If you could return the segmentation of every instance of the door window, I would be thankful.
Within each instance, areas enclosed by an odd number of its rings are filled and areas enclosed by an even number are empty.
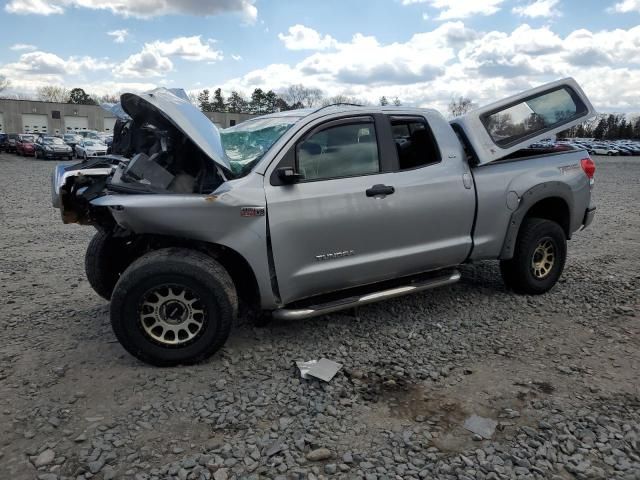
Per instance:
[[[380,164],[374,123],[371,121],[346,124],[330,127],[315,133],[297,145],[296,152],[298,172],[304,176],[303,181],[309,181],[371,174],[380,172]]]
[[[398,155],[399,165],[399,170],[406,170],[420,167],[440,162],[441,159],[438,147],[426,121],[418,119],[410,119],[392,118],[391,121],[393,137]]]

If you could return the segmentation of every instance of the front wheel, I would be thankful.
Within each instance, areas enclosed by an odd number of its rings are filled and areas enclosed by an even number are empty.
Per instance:
[[[502,276],[506,285],[518,293],[531,294],[541,294],[550,290],[557,282],[563,270],[567,254],[566,237],[564,231],[556,222],[539,218],[530,218],[523,221],[517,240],[513,259],[501,261],[500,266]]]
[[[172,366],[180,364],[191,364],[203,361],[222,347],[229,335],[233,321],[237,314],[237,296],[235,287],[227,271],[210,256],[196,251],[178,248],[167,248],[148,253],[131,264],[120,278],[114,290],[111,301],[111,322],[115,335],[126,350],[140,360],[158,366]]]

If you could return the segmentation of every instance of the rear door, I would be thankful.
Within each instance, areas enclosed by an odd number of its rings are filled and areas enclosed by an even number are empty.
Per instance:
[[[463,130],[477,157],[477,163],[481,165],[503,158],[536,142],[581,123],[595,115],[595,110],[575,79],[567,78],[538,87],[478,109],[452,120],[452,124],[457,125]]]

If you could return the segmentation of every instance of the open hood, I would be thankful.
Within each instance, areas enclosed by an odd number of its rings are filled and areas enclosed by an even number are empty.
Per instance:
[[[222,146],[220,134],[217,128],[206,116],[187,100],[179,97],[166,88],[158,88],[149,92],[141,93],[125,93],[121,95],[122,110],[137,123],[141,123],[158,113],[186,136],[208,157],[216,164],[226,171],[231,171],[230,164]]]

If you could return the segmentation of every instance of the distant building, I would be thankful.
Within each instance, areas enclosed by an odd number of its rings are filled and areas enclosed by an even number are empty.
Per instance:
[[[257,114],[242,113],[214,112],[202,112],[219,128],[227,128],[235,125],[251,118],[258,116]]]
[[[37,133],[60,134],[88,130],[112,132],[115,124],[116,118],[99,106],[48,102],[26,100],[0,99],[0,133]],[[207,117],[220,128],[227,128],[255,116],[251,114],[242,114],[214,112],[205,112]]]

